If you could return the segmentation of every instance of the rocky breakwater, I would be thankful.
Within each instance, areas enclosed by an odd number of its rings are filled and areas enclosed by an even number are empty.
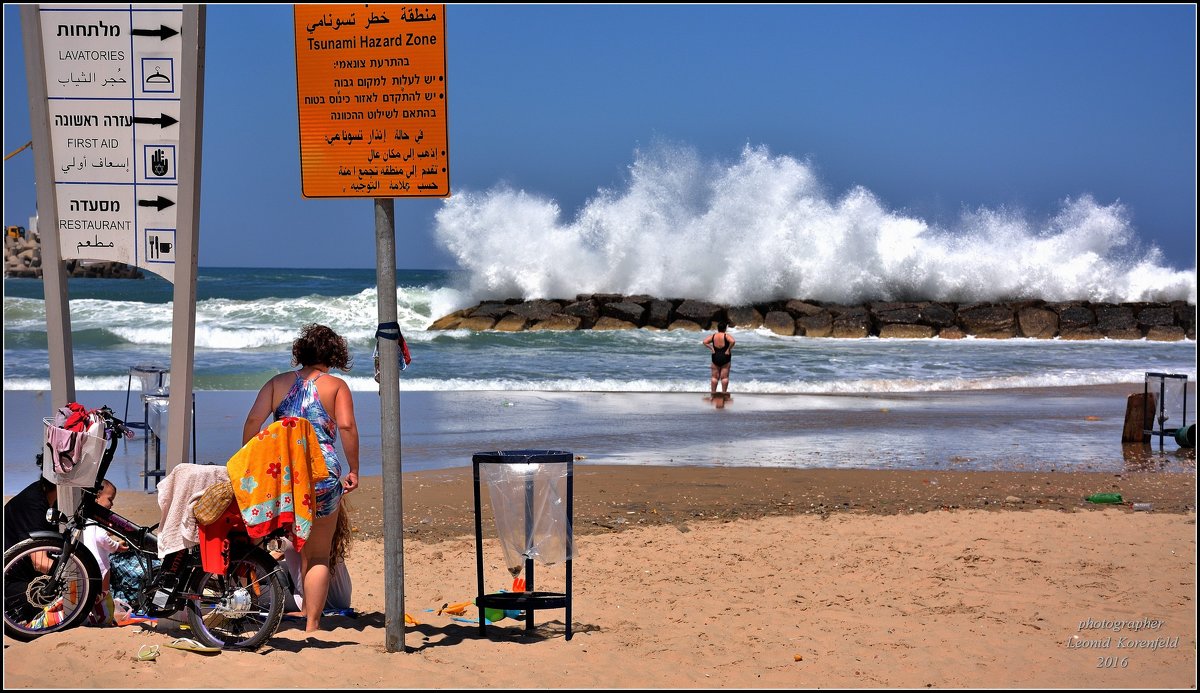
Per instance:
[[[461,329],[506,331],[543,330],[614,330],[637,329],[706,331],[721,321],[742,329],[766,328],[778,335],[843,338],[928,338],[957,339],[971,336],[979,338],[1142,339],[1158,341],[1195,340],[1196,306],[1184,301],[1162,302],[1106,303],[1082,301],[1050,302],[1038,300],[966,303],[924,301],[906,302],[873,302],[860,305],[843,305],[811,300],[789,300],[739,306],[728,306],[688,299],[661,299],[643,295],[585,294],[570,300],[525,300],[486,301],[439,318],[428,329],[439,330]]]
[[[41,278],[43,271],[40,244],[36,233],[23,236],[5,235],[5,249],[4,272],[5,277]],[[117,262],[68,260],[65,264],[67,275],[74,277],[127,278],[140,279],[145,275],[138,268]]]

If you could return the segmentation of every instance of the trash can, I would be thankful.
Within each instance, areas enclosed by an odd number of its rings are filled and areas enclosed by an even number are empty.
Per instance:
[[[127,429],[148,429],[148,412],[144,409],[142,420],[131,420],[129,408],[130,397],[132,392],[132,382],[135,377],[139,380],[143,405],[146,401],[145,397],[152,395],[165,395],[169,392],[170,380],[170,371],[168,367],[155,364],[141,364],[130,367],[127,382],[127,392],[124,419]]]
[[[1146,372],[1144,390],[1144,420],[1149,427],[1143,431],[1146,441],[1153,435],[1158,436],[1161,451],[1164,439],[1170,437],[1180,442],[1176,434],[1179,429],[1186,429],[1188,416],[1187,397],[1187,388],[1188,376],[1184,374],[1173,374]]]
[[[144,426],[146,431],[143,477],[145,491],[151,491],[151,478],[155,489],[167,473],[162,464],[162,441],[167,435],[169,424],[169,394],[142,394],[142,398],[145,414]],[[151,458],[150,449],[153,445],[153,466],[151,466]]]
[[[143,477],[145,491],[151,491],[151,479],[154,479],[154,491],[169,471],[162,467],[162,453],[163,441],[167,438],[170,418],[170,396],[163,387],[164,392],[153,394],[141,394],[145,415],[143,425],[147,433],[145,439]],[[190,460],[184,460],[197,463],[197,433],[195,421],[195,393],[192,392],[192,426],[191,430],[192,448]],[[153,448],[153,466],[151,466],[151,444]]]
[[[477,558],[477,590],[476,605],[479,610],[480,635],[487,635],[485,613],[494,609],[507,612],[525,611],[525,631],[534,629],[534,611],[546,609],[565,609],[566,640],[571,640],[572,609],[571,605],[573,544],[573,456],[572,452],[553,450],[513,450],[477,453],[473,455],[474,503]],[[484,593],[481,497],[480,484],[481,478],[488,484],[489,496],[507,566],[514,578],[524,571],[524,591]],[[534,560],[550,566],[562,562],[565,567],[565,591],[561,593],[535,590]]]

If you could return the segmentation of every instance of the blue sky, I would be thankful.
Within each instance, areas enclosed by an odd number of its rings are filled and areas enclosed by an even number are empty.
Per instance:
[[[1124,204],[1140,240],[1163,249],[1166,263],[1180,270],[1196,266],[1196,11],[1193,5],[1000,6],[610,5],[450,5],[446,12],[451,187],[454,192],[487,190],[502,184],[556,200],[568,219],[600,189],[623,187],[636,150],[663,141],[685,145],[714,160],[734,160],[747,143],[810,162],[834,196],[862,184],[888,207],[936,223],[949,223],[964,210],[982,207],[1021,209],[1034,218],[1055,213],[1064,199],[1090,193],[1099,204]],[[210,5],[208,10],[199,263],[203,266],[375,267],[374,214],[370,200],[304,199],[301,194],[291,6]],[[399,198],[396,202],[398,267],[452,269],[456,263],[431,232],[441,200]],[[18,7],[4,6],[4,152],[9,153],[30,140]],[[4,163],[4,223],[25,225],[34,210],[33,157],[27,150]]]

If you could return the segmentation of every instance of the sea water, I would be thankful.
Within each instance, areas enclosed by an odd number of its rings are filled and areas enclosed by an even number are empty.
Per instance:
[[[1142,382],[1146,370],[1196,376],[1195,341],[1153,342],[1142,340],[846,339],[782,337],[768,331],[731,329],[736,339],[732,376],[736,391],[746,393],[807,394],[948,391]],[[501,390],[631,392],[697,392],[708,389],[708,350],[700,344],[703,334],[683,331],[542,331],[517,333],[425,330],[434,319],[478,300],[470,294],[470,274],[460,271],[400,271],[397,278],[398,317],[414,362],[401,376],[400,391],[478,391]],[[329,325],[348,339],[355,365],[345,377],[354,391],[375,391],[372,362],[377,315],[374,270],[305,270],[201,268],[198,281],[194,386],[198,390],[257,390],[268,377],[291,367],[290,345],[302,324],[316,322]],[[170,284],[150,275],[144,280],[71,279],[69,283],[76,388],[80,390],[125,390],[130,367],[142,364],[169,365],[172,312]],[[4,390],[44,390],[49,388],[45,311],[40,279],[10,279],[5,281]]]
[[[734,400],[718,412],[701,400],[710,383],[709,355],[700,333],[683,331],[439,332],[425,329],[435,318],[476,301],[467,272],[400,271],[397,278],[398,316],[413,359],[400,378],[404,470],[463,466],[475,451],[538,447],[566,449],[602,463],[822,467],[1130,470],[1119,443],[1125,398],[1073,394],[1074,386],[1121,385],[1140,391],[1146,372],[1182,373],[1196,382],[1196,343],[1135,340],[933,339],[839,339],[778,336],[767,330],[730,329],[737,340],[730,379]],[[371,363],[377,317],[374,270],[305,270],[202,268],[199,274],[194,379],[201,462],[221,462],[237,451],[243,420],[257,390],[272,375],[292,368],[290,346],[302,323],[326,323],[348,338],[355,364],[344,377],[355,392],[363,474],[381,474],[377,390]],[[130,366],[170,363],[171,286],[155,277],[140,280],[71,279],[70,284],[76,390],[89,406],[108,404],[123,416]],[[16,493],[30,478],[42,416],[48,415],[49,375],[41,281],[20,279],[5,283],[5,493]],[[142,489],[140,473],[150,448],[139,439],[122,446],[110,477],[122,488]],[[1169,456],[1150,465],[1166,471],[1195,464]],[[1036,396],[1014,395],[1022,388],[1042,388]],[[134,379],[133,412],[137,412],[139,384]]]

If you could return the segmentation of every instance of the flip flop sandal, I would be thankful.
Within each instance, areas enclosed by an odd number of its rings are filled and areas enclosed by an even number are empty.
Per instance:
[[[136,661],[155,661],[159,655],[160,651],[159,645],[143,645],[139,650],[136,657]]]
[[[197,641],[189,638],[178,638],[165,645],[170,648],[203,653],[217,653],[221,652],[221,648],[212,647],[203,645]]]

